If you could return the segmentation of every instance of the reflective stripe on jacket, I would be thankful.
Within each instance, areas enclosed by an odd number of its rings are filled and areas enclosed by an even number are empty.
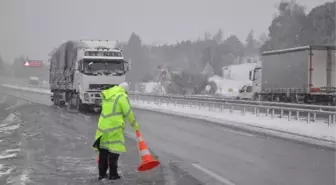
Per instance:
[[[129,100],[127,95],[122,87],[118,86],[115,86],[106,90],[102,91],[101,95],[102,101],[102,107],[101,114],[99,118],[98,125],[96,132],[95,139],[95,143],[93,147],[97,150],[99,148],[106,149],[113,153],[122,153],[126,152],[124,133],[125,119],[130,123],[134,130],[139,130],[139,125],[136,120],[135,116],[130,106]]]

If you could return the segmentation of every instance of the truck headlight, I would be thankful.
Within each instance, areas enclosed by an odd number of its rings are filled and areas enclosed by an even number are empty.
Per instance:
[[[84,93],[84,99],[85,101],[89,101],[89,94],[88,93]]]

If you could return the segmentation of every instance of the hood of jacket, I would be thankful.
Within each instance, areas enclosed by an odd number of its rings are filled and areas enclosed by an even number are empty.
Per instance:
[[[101,98],[106,100],[110,99],[120,93],[124,93],[124,94],[126,93],[124,89],[125,88],[123,88],[119,86],[115,86],[106,90],[103,90],[101,94]]]

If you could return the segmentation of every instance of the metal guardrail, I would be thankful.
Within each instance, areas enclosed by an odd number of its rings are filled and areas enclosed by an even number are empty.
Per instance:
[[[275,102],[263,101],[241,100],[225,97],[213,96],[191,95],[192,96],[175,95],[171,94],[163,95],[151,93],[146,93],[130,92],[130,94],[137,94],[145,96],[160,97],[168,98],[169,97],[177,98],[182,99],[186,99],[204,101],[209,101],[227,103],[251,104],[254,105],[275,106],[288,107],[299,108],[303,108],[315,110],[317,110],[336,111],[336,106],[317,105],[311,104],[305,104],[289,103]],[[40,85],[36,86],[32,85],[25,81],[25,82],[21,79],[14,79],[10,78],[8,79],[26,83],[26,85],[30,87],[35,88],[49,89],[49,85]]]
[[[266,117],[287,119],[289,121],[293,119],[298,120],[304,119],[307,123],[316,122],[317,119],[326,121],[327,125],[336,124],[336,111],[329,111],[306,109],[302,109],[290,107],[270,106],[260,105],[246,104],[227,102],[220,102],[208,101],[186,98],[184,99],[180,97],[156,96],[152,96],[136,94],[130,94],[130,97],[132,100],[146,102],[153,102],[158,105],[167,104],[167,105],[172,104],[176,107],[180,105],[181,107],[198,108],[207,107],[209,111],[216,108],[222,111],[225,109],[229,109],[231,115],[234,110],[240,110],[243,117],[247,112],[251,112],[257,117],[264,113]]]
[[[250,105],[271,106],[289,107],[294,108],[315,110],[336,111],[336,106],[331,106],[315,105],[305,104],[285,103],[276,102],[260,101],[241,100],[229,99],[220,98],[208,97],[191,96],[171,95],[159,95],[155,94],[135,93],[133,92],[129,94],[136,95],[138,95],[159,98],[165,98],[184,99],[200,101],[206,101],[218,103],[230,103],[245,104],[246,106]]]
[[[304,108],[314,110],[315,110],[336,111],[336,106],[329,106],[317,105],[307,104],[287,103],[278,102],[260,101],[244,100],[240,100],[224,97],[219,97],[217,96],[213,97],[209,97],[197,95],[186,96],[180,95],[175,95],[171,94],[165,95],[161,95],[152,93],[148,93],[130,92],[130,94],[146,96],[157,97],[170,98],[168,97],[179,99],[186,99],[202,101],[209,101],[227,103],[249,104],[254,105],[275,106],[287,107],[300,108]],[[27,79],[25,83],[30,87],[35,88],[49,89],[49,85],[39,85],[37,86],[31,85],[27,82],[28,80]],[[18,81],[23,82],[22,79],[18,79],[20,80],[15,80]],[[8,78],[12,80],[14,79],[10,78]]]

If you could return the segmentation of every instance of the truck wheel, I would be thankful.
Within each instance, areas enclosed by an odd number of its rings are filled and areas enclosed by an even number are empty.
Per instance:
[[[256,101],[260,101],[260,99],[257,93],[254,93],[252,100]]]
[[[59,105],[59,99],[57,95],[58,94],[54,94],[54,105],[57,106]]]
[[[84,111],[84,109],[85,105],[83,105],[79,97],[80,96],[77,96],[76,107],[76,109],[80,112]]]
[[[53,100],[53,105],[57,106],[57,99],[54,95]]]

